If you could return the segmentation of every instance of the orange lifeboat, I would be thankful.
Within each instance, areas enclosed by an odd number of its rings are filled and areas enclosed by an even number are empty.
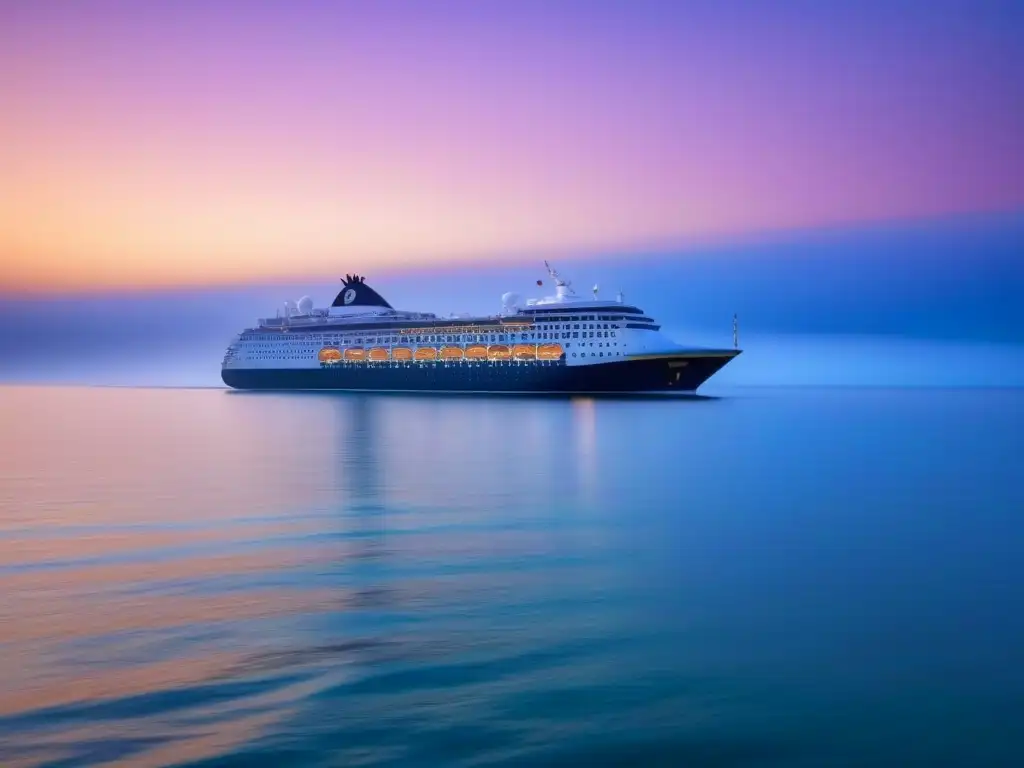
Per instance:
[[[513,356],[518,360],[529,360],[536,359],[536,345],[524,344],[516,344],[513,349]]]
[[[511,352],[508,345],[491,345],[488,349],[488,357],[492,360],[508,360],[511,356]]]
[[[465,359],[482,360],[487,359],[488,352],[486,346],[477,344],[468,346],[465,351]]]
[[[537,353],[537,358],[543,360],[556,360],[561,358],[563,354],[563,347],[559,344],[542,344],[538,346]]]
[[[441,360],[460,360],[464,358],[464,353],[461,347],[453,346],[446,346],[441,349]]]
[[[432,347],[418,347],[415,352],[415,359],[418,361],[432,361],[437,359],[437,349]]]
[[[366,360],[366,350],[360,347],[351,347],[353,348],[346,349],[344,353],[344,359],[349,362],[361,362]]]
[[[332,347],[323,347],[318,354],[318,360],[322,363],[336,363],[342,360],[342,353],[338,348]]]
[[[394,347],[391,352],[391,356],[393,360],[408,361],[413,359],[413,352],[411,348],[405,347]]]
[[[389,350],[383,347],[370,348],[368,355],[368,359],[372,362],[383,362],[389,360]]]

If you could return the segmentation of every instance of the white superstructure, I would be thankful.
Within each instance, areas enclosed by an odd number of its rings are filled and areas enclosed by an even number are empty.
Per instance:
[[[503,312],[492,316],[441,318],[431,313],[396,310],[385,302],[356,303],[355,298],[360,291],[379,296],[360,282],[344,287],[330,308],[314,308],[310,297],[285,303],[284,312],[273,318],[260,319],[256,326],[240,333],[229,346],[223,361],[224,368],[283,369],[320,368],[322,349],[338,349],[343,355],[350,349],[384,349],[389,357],[395,348],[412,348],[414,360],[419,348],[436,349],[477,345],[530,345],[559,344],[564,351],[566,366],[594,365],[658,353],[673,353],[684,349],[661,333],[659,324],[638,308],[625,304],[621,292],[614,301],[577,297],[570,284],[545,262],[555,286],[555,295],[521,301],[515,293],[502,295]]]

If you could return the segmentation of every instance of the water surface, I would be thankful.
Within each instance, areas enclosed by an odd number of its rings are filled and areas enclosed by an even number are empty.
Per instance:
[[[0,764],[19,765],[685,765],[689,766],[1020,765],[1024,758],[1019,726],[1024,720],[1024,472],[1024,389],[754,389],[689,400],[514,399],[235,393],[220,390],[8,387],[0,389],[0,622]]]

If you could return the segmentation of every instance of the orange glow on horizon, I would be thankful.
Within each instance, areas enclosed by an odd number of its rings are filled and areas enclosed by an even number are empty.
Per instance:
[[[0,122],[0,291],[22,293],[226,285],[336,273],[340,268],[379,271],[518,258],[615,251],[761,232],[1020,209],[1024,202],[1024,154],[1018,152],[1021,118],[1006,77],[1019,57],[1012,25],[995,23],[981,12],[962,18],[928,8],[906,15],[864,9],[861,24],[836,11],[750,7],[740,25],[729,11],[695,13],[681,4],[596,10],[588,5],[502,3],[500,8],[411,5],[402,11],[326,3],[297,11],[290,5],[137,3],[122,9],[84,2],[53,9],[28,2],[0,10]]]

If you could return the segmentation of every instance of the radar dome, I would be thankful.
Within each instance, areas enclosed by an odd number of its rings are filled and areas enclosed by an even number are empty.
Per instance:
[[[518,303],[520,299],[519,295],[515,293],[511,292],[507,292],[502,295],[502,302],[503,306],[508,307],[515,307]]]
[[[286,315],[290,315],[296,311],[297,307],[295,302],[287,299],[284,303],[284,307]]]
[[[297,307],[300,313],[304,315],[309,315],[313,309],[313,301],[311,297],[307,296],[303,296],[298,302]]]

